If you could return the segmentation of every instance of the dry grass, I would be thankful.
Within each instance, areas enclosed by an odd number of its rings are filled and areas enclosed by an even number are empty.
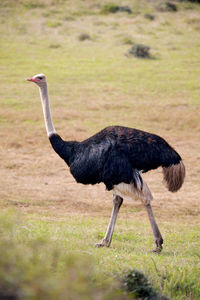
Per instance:
[[[1,149],[0,157],[1,163],[1,206],[15,206],[26,211],[34,211],[41,214],[42,211],[47,211],[51,215],[63,216],[68,213],[95,215],[99,214],[110,215],[112,194],[105,191],[104,185],[90,186],[78,185],[70,174],[68,169],[51,148],[45,135],[41,136],[34,132],[31,135],[27,133],[23,135],[17,131],[10,130],[5,133],[7,133],[7,140],[5,135],[1,134],[1,136],[4,141],[4,145]],[[171,217],[190,217],[194,221],[194,216],[199,217],[200,212],[198,203],[199,199],[199,166],[196,162],[200,159],[196,145],[197,141],[195,137],[188,136],[180,138],[175,135],[169,139],[171,143],[176,139],[175,147],[180,153],[184,153],[184,161],[186,165],[187,175],[185,183],[181,190],[176,194],[172,194],[166,190],[162,182],[162,175],[161,170],[152,171],[144,176],[154,196],[153,207],[161,219]],[[122,214],[127,214],[130,208],[134,209],[131,204],[126,204],[122,210]],[[78,135],[80,139],[84,138],[88,135],[77,128]],[[77,136],[75,128],[70,134],[69,138]],[[41,127],[39,130],[44,131]],[[137,206],[141,206],[138,202]],[[19,141],[19,135],[21,136]]]

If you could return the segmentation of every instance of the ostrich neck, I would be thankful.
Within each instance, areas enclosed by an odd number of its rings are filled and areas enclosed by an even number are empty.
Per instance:
[[[46,83],[44,86],[40,87],[40,95],[42,103],[42,107],[44,116],[45,125],[48,137],[49,137],[53,134],[56,133],[55,128],[54,128],[51,116],[49,101],[48,90]]]

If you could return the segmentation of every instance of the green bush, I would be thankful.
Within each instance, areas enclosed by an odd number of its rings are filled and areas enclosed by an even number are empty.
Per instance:
[[[152,287],[148,280],[143,273],[139,271],[134,269],[134,270],[127,271],[122,278],[122,288],[130,295],[135,299],[136,298],[150,300],[165,300],[170,299],[166,297],[166,296],[158,294],[156,290]]]
[[[32,227],[21,220],[17,217],[8,215],[0,216],[0,299],[18,299],[57,300],[61,299],[65,300],[70,299],[111,299],[116,292],[105,283],[103,278],[97,283],[94,270],[93,263],[88,255],[75,254],[71,253],[67,253],[59,243],[59,241],[55,242],[47,233],[40,231],[35,234],[31,233]],[[122,299],[120,293],[115,299]]]
[[[129,14],[133,13],[132,12],[132,11],[129,6],[122,6],[124,5],[120,6],[112,3],[107,3],[109,4],[106,4],[102,7],[101,12],[103,14],[115,13],[120,12],[125,12]]]
[[[91,38],[89,34],[87,33],[81,33],[78,37],[78,38],[80,41],[91,40]]]
[[[127,56],[134,56],[140,58],[150,58],[150,52],[149,54],[150,48],[150,47],[145,45],[139,44],[134,44],[128,51]]]
[[[177,7],[174,3],[168,2],[161,2],[156,6],[158,7],[156,7],[158,11],[163,12],[175,12],[179,9]]]
[[[147,14],[144,15],[145,18],[152,21],[155,19],[155,15],[147,13]]]
[[[119,10],[119,6],[115,4],[111,3],[107,3],[109,4],[106,4],[102,7],[101,12],[103,14],[115,13]]]

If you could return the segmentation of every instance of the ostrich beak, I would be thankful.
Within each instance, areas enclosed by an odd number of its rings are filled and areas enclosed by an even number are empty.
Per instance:
[[[36,82],[40,81],[38,79],[34,78],[28,78],[25,80],[29,81]]]

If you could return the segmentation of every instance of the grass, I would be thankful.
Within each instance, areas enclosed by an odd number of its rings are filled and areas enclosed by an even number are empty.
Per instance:
[[[66,244],[62,239],[66,237],[59,232],[52,230],[57,233],[56,238],[50,239],[50,230],[46,227],[45,223],[39,222],[23,222],[22,220],[13,218],[9,215],[1,216],[2,233],[1,238],[0,247],[3,254],[0,260],[1,269],[0,276],[1,285],[0,294],[1,298],[24,299],[75,299],[79,298],[84,299],[95,299],[108,297],[109,289],[105,292],[104,289],[109,284],[102,282],[100,287],[95,280],[94,269],[92,265],[91,258],[87,253],[83,254],[73,253],[72,249],[67,249]],[[15,221],[15,227],[13,226]]]
[[[200,293],[199,276],[200,264],[198,251],[200,246],[199,225],[199,142],[200,138],[199,131],[199,64],[200,32],[198,26],[200,7],[194,3],[179,2],[177,13],[162,13],[155,11],[156,3],[141,1],[129,1],[125,3],[134,11],[131,15],[122,13],[102,15],[101,10],[110,2],[88,1],[17,1],[2,1],[1,7],[0,38],[1,45],[0,52],[0,111],[0,163],[0,193],[1,221],[0,247],[2,255],[0,261],[0,291],[12,292],[17,298],[42,299],[66,299],[70,287],[71,299],[95,299],[94,293],[101,299],[123,299],[128,296],[119,290],[120,278],[126,269],[136,269],[142,272],[157,291],[174,299],[198,299]],[[144,208],[139,204],[126,204],[122,207],[110,249],[98,249],[93,246],[104,236],[112,204],[110,194],[104,191],[104,185],[84,186],[76,184],[63,163],[51,150],[45,134],[38,89],[23,79],[40,72],[47,74],[54,123],[57,130],[63,138],[81,140],[108,125],[118,124],[138,128],[159,134],[168,140],[183,156],[187,172],[186,182],[179,193],[170,195],[162,185],[160,170],[144,175],[154,195],[153,207],[164,238],[164,249],[159,257],[149,252],[153,247],[153,238]],[[154,59],[146,60],[125,57],[132,41],[150,46]],[[94,38],[81,42],[78,38],[84,31]],[[155,19],[150,21],[144,17],[145,13],[154,15]],[[114,5],[120,5],[120,1],[115,1]]]
[[[0,274],[1,282],[1,288],[5,286],[9,293],[15,293],[39,299],[53,299],[57,297],[61,299],[71,291],[73,300],[73,294],[84,299],[96,299],[93,294],[97,289],[102,295],[102,300],[109,292],[111,299],[119,287],[112,282],[110,276],[115,276],[118,283],[124,275],[124,270],[133,269],[138,269],[147,275],[152,286],[175,299],[198,299],[200,286],[198,281],[200,264],[198,251],[199,243],[199,225],[191,225],[186,229],[184,225],[180,226],[176,230],[172,230],[173,224],[169,222],[162,225],[162,231],[167,236],[165,252],[160,257],[150,253],[148,249],[151,248],[152,240],[149,234],[148,224],[129,220],[127,227],[127,221],[123,218],[119,218],[116,232],[113,239],[113,246],[109,249],[102,249],[94,248],[94,243],[102,238],[106,223],[104,218],[98,218],[98,229],[95,225],[97,221],[96,218],[76,216],[69,216],[67,220],[55,219],[55,216],[38,218],[37,214],[25,214],[9,210],[1,216],[1,237],[0,246],[2,255],[0,262],[1,270]],[[187,246],[184,240],[185,235],[187,239]],[[50,283],[54,285],[47,289]],[[137,232],[132,230],[137,227]]]

